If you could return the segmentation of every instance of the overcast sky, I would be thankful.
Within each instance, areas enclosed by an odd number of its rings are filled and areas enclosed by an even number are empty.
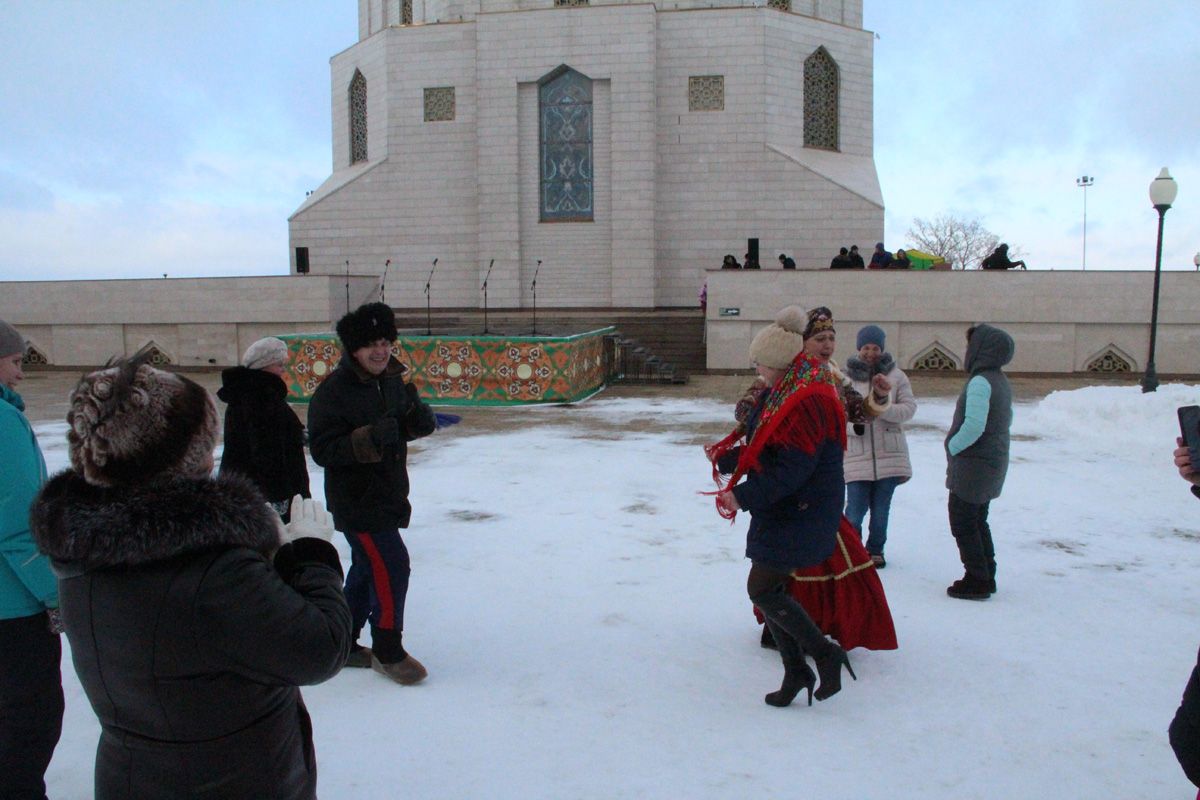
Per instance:
[[[285,274],[288,262],[287,218],[331,171],[329,58],[357,41],[356,0],[190,0],[0,0],[0,47],[6,66],[0,73],[0,279]],[[1083,194],[1075,179],[1088,174],[1087,269],[1152,269],[1157,219],[1146,190],[1160,168],[1168,165],[1181,190],[1165,221],[1164,269],[1190,269],[1200,245],[1200,4],[1195,0],[1055,0],[909,2],[865,0],[865,26],[879,35],[875,43],[875,151],[886,207],[886,243],[891,250],[906,245],[911,219],[947,213],[975,218],[1023,253],[1032,268],[1079,269],[1082,260]]]

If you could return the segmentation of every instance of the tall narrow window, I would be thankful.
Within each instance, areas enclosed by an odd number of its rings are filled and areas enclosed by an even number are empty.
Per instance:
[[[350,83],[349,94],[350,129],[350,164],[367,160],[367,83],[360,71],[356,71]]]
[[[838,150],[839,85],[838,67],[828,52],[822,45],[804,61],[804,146]]]
[[[400,20],[401,24],[406,25],[413,23],[413,5],[412,0],[400,0]]]
[[[539,90],[540,134],[540,221],[593,221],[592,110],[592,81],[581,73],[562,65],[541,80]]]

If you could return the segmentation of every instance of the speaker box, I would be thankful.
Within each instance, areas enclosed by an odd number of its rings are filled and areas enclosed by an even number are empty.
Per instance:
[[[309,273],[309,247],[295,247],[295,254],[296,272],[299,274],[305,274]]]
[[[759,263],[759,238],[749,238],[747,241],[747,245],[748,259],[755,263]]]

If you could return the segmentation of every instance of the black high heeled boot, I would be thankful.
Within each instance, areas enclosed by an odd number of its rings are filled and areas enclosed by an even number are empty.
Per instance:
[[[847,654],[839,645],[828,642],[829,651],[820,656],[814,656],[820,678],[820,687],[815,693],[817,700],[822,701],[839,692],[841,688],[841,669],[844,665],[853,680],[858,680],[852,668]]]
[[[825,637],[800,603],[793,599],[781,585],[750,598],[773,626],[773,630],[793,640],[798,647],[816,660],[821,680],[821,688],[814,693],[818,700],[825,699],[840,691],[840,667],[843,662],[849,667],[848,659],[843,650]],[[837,669],[831,669],[831,664],[837,664]],[[785,660],[785,681],[787,676]],[[784,652],[781,644],[781,657]]]
[[[801,690],[807,690],[808,698],[808,706],[812,705],[814,688],[816,684],[816,676],[806,660],[804,651],[795,640],[785,631],[775,626],[768,620],[764,627],[770,631],[779,650],[785,671],[783,681],[779,690],[766,694],[764,699],[767,704],[777,707],[786,707],[790,705]]]

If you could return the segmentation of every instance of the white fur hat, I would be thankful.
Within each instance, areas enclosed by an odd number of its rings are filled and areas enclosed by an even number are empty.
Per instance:
[[[275,337],[266,337],[256,341],[248,347],[242,358],[242,365],[250,369],[260,369],[277,364],[283,365],[288,362],[289,355],[286,343]]]
[[[749,352],[751,360],[760,365],[777,369],[786,369],[803,349],[804,345],[803,332],[808,322],[807,312],[798,305],[790,305],[781,310],[777,315],[775,321],[757,333],[750,345]]]

